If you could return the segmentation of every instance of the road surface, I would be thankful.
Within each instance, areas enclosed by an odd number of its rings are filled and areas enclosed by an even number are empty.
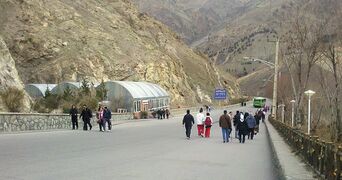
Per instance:
[[[169,180],[228,180],[242,180],[246,179],[263,180],[274,180],[278,179],[271,155],[264,124],[260,125],[260,132],[253,141],[247,140],[245,144],[239,144],[237,138],[229,143],[222,143],[221,130],[216,123],[212,128],[212,136],[208,139],[197,137],[197,128],[193,127],[191,140],[186,140],[180,116],[169,120],[155,120],[122,124],[115,126],[112,132],[101,133],[96,128],[91,131],[74,131],[70,130],[13,134],[0,134],[0,180],[22,180],[59,180],[66,179],[70,180],[77,179],[87,180],[104,179],[116,179],[120,180],[133,179],[142,179],[151,180],[156,179]],[[221,112],[213,111],[213,116],[216,121]],[[235,112],[236,108],[231,110]]]

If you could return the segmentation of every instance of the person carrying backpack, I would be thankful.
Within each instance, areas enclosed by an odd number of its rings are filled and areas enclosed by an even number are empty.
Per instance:
[[[211,117],[210,118],[210,114],[209,111],[206,115],[205,122],[204,120],[205,130],[205,137],[208,138],[210,137],[211,125],[212,127],[213,121]]]

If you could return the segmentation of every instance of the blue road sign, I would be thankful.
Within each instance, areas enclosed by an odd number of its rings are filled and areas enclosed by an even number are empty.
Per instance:
[[[224,89],[215,89],[214,99],[219,100],[225,100],[227,97],[227,91]]]

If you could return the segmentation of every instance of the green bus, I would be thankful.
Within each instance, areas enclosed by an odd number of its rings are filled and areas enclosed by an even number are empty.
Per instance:
[[[266,98],[262,97],[254,97],[253,100],[253,106],[256,108],[260,108],[264,107],[266,102]]]

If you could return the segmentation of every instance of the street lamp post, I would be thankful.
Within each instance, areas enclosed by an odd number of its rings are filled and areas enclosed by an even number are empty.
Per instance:
[[[292,105],[291,119],[291,124],[293,128],[294,126],[294,108],[295,100],[292,100],[290,101]]]
[[[277,88],[278,72],[278,59],[279,43],[279,37],[276,42],[276,49],[275,60],[274,67],[275,71],[274,76],[273,95],[272,110],[272,116],[273,116],[275,120],[276,118],[277,102]]]
[[[275,63],[274,64],[270,62],[264,60],[258,59],[251,59],[254,61],[258,61],[263,63],[271,67],[272,69],[274,66],[274,79],[273,92],[272,109],[272,116],[276,119],[277,101],[277,90],[278,72],[278,63],[279,45],[280,41],[278,37],[276,41]],[[250,59],[252,58],[246,57],[243,58],[246,59]]]
[[[282,109],[280,110],[282,110],[281,115],[282,122],[285,123],[285,111],[284,107],[285,109],[285,104],[282,104],[278,106]]]
[[[311,90],[308,90],[304,92],[308,97],[308,135],[310,135],[311,125],[311,96],[315,94],[315,92]]]

